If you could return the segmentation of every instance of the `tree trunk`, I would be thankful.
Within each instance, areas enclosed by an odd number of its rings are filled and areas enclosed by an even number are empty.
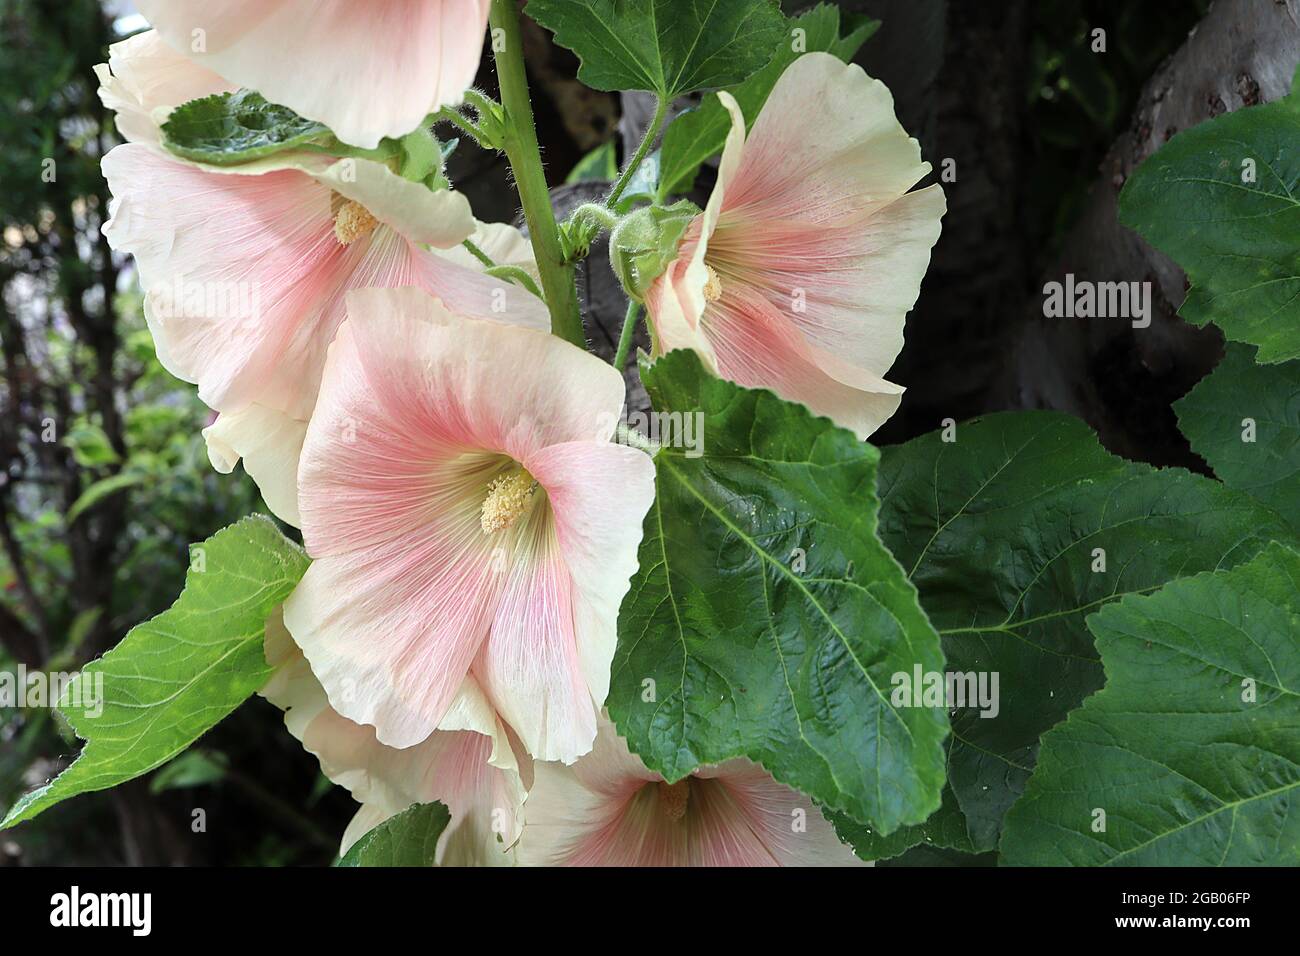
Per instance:
[[[1129,129],[1110,148],[1083,212],[1068,237],[1058,262],[1042,277],[1037,289],[1072,272],[1077,280],[1151,282],[1153,318],[1150,327],[1135,330],[1128,321],[1113,319],[1044,319],[1041,294],[1032,294],[994,402],[1005,407],[1062,409],[1087,420],[1115,453],[1156,463],[1202,467],[1179,433],[1170,406],[1215,365],[1223,345],[1217,329],[1192,327],[1175,315],[1188,287],[1181,269],[1117,221],[1119,191],[1132,171],[1176,133],[1225,112],[1278,99],[1288,93],[1300,54],[1300,0],[1218,0],[1179,50],[1147,81]]]

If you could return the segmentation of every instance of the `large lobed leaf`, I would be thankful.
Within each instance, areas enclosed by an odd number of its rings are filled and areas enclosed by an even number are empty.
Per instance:
[[[780,76],[791,63],[805,52],[828,52],[847,62],[879,26],[879,21],[857,22],[846,36],[840,36],[840,11],[835,5],[819,4],[814,8],[787,20],[784,34],[780,37],[771,60],[760,70],[742,82],[729,88],[745,118],[747,126],[751,126]],[[701,164],[722,150],[730,125],[730,116],[716,96],[707,96],[698,106],[679,115],[666,129],[660,151],[658,192],[661,200],[671,194],[689,191]]]
[[[698,767],[743,755],[759,762],[778,779],[885,832],[925,819],[939,804],[947,720],[942,707],[892,706],[891,677],[914,670],[943,671],[938,639],[917,603],[916,593],[877,536],[875,484],[878,452],[846,430],[766,391],[748,390],[708,375],[693,352],[675,352],[641,370],[656,410],[703,414],[703,454],[693,458],[684,447],[663,447],[655,457],[657,499],[646,519],[637,572],[621,610],[609,705],[611,715],[635,752],[671,782]]]
[[[1084,422],[1053,412],[1018,412],[993,415],[958,426],[952,443],[933,433],[884,451],[880,480],[882,538],[909,573],[925,609],[941,635],[949,670],[999,673],[999,714],[987,719],[972,707],[955,711],[948,747],[948,786],[941,811],[923,825],[889,838],[841,827],[864,857],[886,857],[923,840],[952,849],[981,852],[995,848],[1005,813],[1022,792],[1035,763],[1040,736],[1102,685],[1103,673],[1084,616],[1124,595],[1147,593],[1178,577],[1235,565],[1254,556],[1271,538],[1289,534],[1277,514],[1216,482],[1178,469],[1160,469],[1119,459],[1102,449]],[[1093,571],[1096,550],[1104,550],[1105,571]]]
[[[1106,669],[1106,687],[1045,737],[1039,762],[1023,797],[1009,813],[1001,848],[1006,863],[1037,865],[1300,865],[1300,556],[1295,551],[1275,542],[1248,564],[1171,583],[1153,595],[1126,598],[1088,618]]]
[[[81,793],[109,788],[148,772],[176,756],[264,684],[270,673],[262,648],[267,615],[290,594],[309,562],[302,549],[284,537],[269,519],[254,515],[224,529],[202,543],[180,596],[170,609],[132,629],[117,647],[85,667],[66,692],[59,706],[86,744],[78,758],[56,779],[20,799],[0,824],[4,828],[31,818],[54,804]],[[102,713],[97,713],[92,688],[102,674]]]
[[[578,78],[591,88],[607,91],[643,90],[656,93],[666,100],[691,91],[728,86],[740,82],[768,62],[785,25],[776,0],[530,0],[525,10],[535,21],[552,31],[558,44],[574,51],[581,61]]]
[[[1272,363],[1300,357],[1300,180],[1300,151],[1296,147],[1296,130],[1300,123],[1300,91],[1294,87],[1290,95],[1276,102],[1228,113],[1178,134],[1140,166],[1126,182],[1120,198],[1120,220],[1177,261],[1193,284],[1179,314],[1195,324],[1216,323],[1229,339],[1259,346],[1258,361]]]
[[[1254,348],[1230,343],[1224,357],[1214,371],[1174,405],[1181,430],[1187,436],[1194,451],[1201,455],[1224,483],[1254,497],[1286,518],[1296,533],[1300,535],[1300,361],[1261,366],[1254,363]]]

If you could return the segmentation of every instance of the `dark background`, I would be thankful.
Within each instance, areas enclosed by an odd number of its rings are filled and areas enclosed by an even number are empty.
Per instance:
[[[1215,114],[1282,95],[1300,57],[1300,0],[1132,0],[848,0],[840,8],[883,21],[857,60],[892,87],[900,118],[935,166],[954,158],[958,179],[944,185],[950,209],[892,378],[909,388],[900,412],[875,438],[885,445],[997,408],[1055,407],[1086,418],[1110,448],[1130,458],[1203,469],[1177,433],[1170,405],[1213,366],[1222,346],[1217,332],[1187,327],[1173,315],[1185,288],[1182,274],[1115,223],[1115,199],[1129,171],[1175,132]],[[0,669],[72,670],[110,648],[135,623],[170,605],[183,583],[187,546],[262,504],[244,475],[218,476],[208,465],[199,430],[211,418],[188,386],[169,378],[154,359],[130,265],[111,254],[99,231],[109,199],[97,163],[118,139],[96,96],[92,68],[121,34],[140,28],[126,0],[0,0],[0,462]],[[79,796],[0,836],[0,864],[318,864],[330,862],[354,805],[283,730],[277,710],[255,698],[170,766],[110,792]],[[526,54],[544,156],[560,210],[599,194],[601,183],[563,184],[578,159],[611,139],[627,156],[649,115],[639,98],[594,92],[577,84],[575,58],[526,20]],[[54,775],[76,753],[76,744],[48,710],[0,710],[0,807]],[[1068,270],[1085,279],[1152,281],[1156,316],[1150,329],[1133,330],[1125,320],[1044,320],[1041,285]],[[517,208],[503,161],[463,142],[451,160],[450,175],[483,220],[514,220]],[[583,288],[593,343],[610,355],[625,304],[596,250]],[[207,832],[191,833],[193,809],[206,811]],[[1094,29],[1105,30],[1106,52],[1090,50]],[[495,93],[489,59],[478,84]],[[711,170],[697,182],[697,198],[707,197]],[[54,159],[55,181],[40,176],[46,159]]]

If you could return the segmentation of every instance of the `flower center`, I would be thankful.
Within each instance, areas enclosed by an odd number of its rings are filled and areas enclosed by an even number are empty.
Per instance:
[[[524,469],[520,467],[499,476],[491,481],[481,507],[480,523],[484,533],[489,534],[512,527],[528,509],[538,482]]]
[[[660,804],[666,816],[674,822],[679,822],[685,816],[690,795],[689,778],[685,778],[672,785],[661,781],[659,785]]]
[[[703,291],[704,296],[708,302],[712,302],[716,301],[722,296],[722,286],[721,281],[716,271],[707,263],[704,264],[707,271],[707,279]]]
[[[378,220],[363,206],[354,200],[345,200],[339,207],[335,215],[334,224],[334,231],[337,241],[345,246],[370,234],[378,224]]]

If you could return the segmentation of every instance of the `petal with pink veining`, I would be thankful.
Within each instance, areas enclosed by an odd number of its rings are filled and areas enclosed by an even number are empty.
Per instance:
[[[801,402],[866,437],[896,409],[901,389],[882,379],[902,347],[904,318],[916,300],[945,207],[939,186],[907,192],[930,168],[894,116],[889,90],[858,68],[828,54],[810,53],[795,60],[782,74],[746,137],[744,117],[729,93],[718,94],[732,121],[709,204],[684,235],[676,259],[654,283],[646,298],[659,352],[690,347],[717,373],[751,387],[770,387],[785,398]]]
[[[521,865],[617,866],[862,866],[806,797],[774,781],[762,768],[743,758],[703,769],[671,785],[645,768],[603,717],[594,749],[570,768],[556,763],[538,763],[525,811],[524,827],[517,850]]]
[[[826,416],[865,439],[897,410],[903,389],[862,370],[847,368],[841,374],[856,373],[853,386],[828,374],[805,339],[753,288],[738,286],[728,289],[705,315],[704,326],[714,346],[719,374],[746,387],[770,388],[786,399],[804,403],[815,413]]]
[[[170,45],[237,85],[256,89],[272,102],[286,105],[304,117],[327,124],[341,140],[365,148],[374,148],[382,137],[399,137],[415,129],[427,114],[445,105],[457,105],[473,81],[481,56],[490,0],[143,0],[136,5]]]
[[[555,471],[566,458],[547,449],[569,443],[609,447],[592,436],[610,432],[623,398],[622,376],[596,358],[546,333],[459,318],[418,289],[366,289],[348,296],[349,320],[339,331],[324,373],[319,403],[308,428],[298,478],[303,538],[314,562],[286,605],[286,621],[340,714],[375,726],[380,741],[398,747],[415,744],[440,724],[470,667],[492,703],[531,750],[571,759],[590,745],[597,705],[587,674],[601,655],[607,670],[613,634],[595,634],[592,616],[575,617],[593,604],[590,582],[578,587],[569,561],[603,561],[625,576],[601,579],[621,596],[635,562],[637,535],[597,536],[583,530],[594,517],[555,520],[554,505],[595,507],[595,496],[577,496],[565,483],[586,478]],[[626,459],[622,449],[568,459],[572,472],[587,464],[596,489],[608,487],[607,461],[617,461],[613,475],[628,482],[642,512],[625,516],[639,530],[652,469],[647,458]],[[496,483],[508,479],[513,492],[499,499]],[[583,542],[600,544],[598,556],[582,551]],[[525,471],[535,461],[540,475]]]

